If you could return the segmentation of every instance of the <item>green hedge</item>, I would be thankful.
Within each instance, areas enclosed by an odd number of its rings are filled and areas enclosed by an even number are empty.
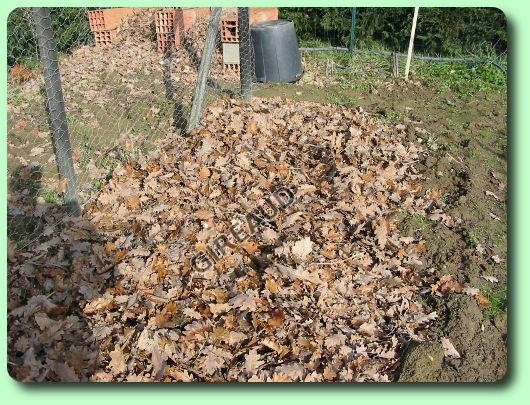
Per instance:
[[[416,35],[415,48],[417,52],[434,55],[453,56],[465,55],[480,49],[493,49],[498,55],[507,51],[507,38],[506,19],[502,11],[492,8],[457,8],[453,7],[441,8],[420,8]],[[408,45],[413,12],[413,8],[396,8],[358,7],[356,19],[356,43],[363,47],[383,47],[390,50],[405,51]],[[299,40],[306,41],[316,40],[338,46],[349,46],[351,19],[351,8],[280,8],[280,17],[294,20]]]
[[[9,67],[17,63],[25,63],[31,66],[36,62],[37,48],[31,12],[30,8],[17,8],[9,14],[7,24],[7,62]],[[87,10],[94,8],[55,7],[57,8],[51,8],[51,13],[57,46],[58,53],[68,53],[74,48],[94,41],[90,29],[87,14]]]
[[[492,8],[420,8],[415,46],[416,52],[433,55],[454,56],[466,55],[481,48],[492,49],[499,54],[507,51],[506,19],[502,11]],[[383,47],[390,50],[405,51],[407,47],[413,13],[412,8],[394,8],[360,7],[357,10],[356,27],[356,37],[357,45],[364,49],[378,47]],[[351,8],[294,8],[280,8],[280,18],[292,19],[295,23],[298,39],[305,41],[316,41],[339,46],[349,46],[351,19]],[[69,53],[71,49],[93,41],[86,13],[89,8],[64,7],[51,9],[58,53]],[[31,65],[35,62],[37,53],[33,25],[28,8],[17,8],[8,16],[8,66],[21,62]]]

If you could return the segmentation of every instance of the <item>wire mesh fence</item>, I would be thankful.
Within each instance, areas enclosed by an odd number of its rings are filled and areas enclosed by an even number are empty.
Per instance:
[[[238,48],[241,41],[250,43],[249,30],[239,33],[237,8],[218,9],[203,8],[121,8],[98,10],[89,8],[17,9],[10,15],[8,22],[8,214],[8,237],[20,247],[51,234],[52,227],[90,203],[94,195],[106,186],[113,170],[131,160],[147,155],[164,144],[168,134],[179,133],[186,137],[199,119],[203,107],[225,97],[239,97],[241,90],[239,65],[252,63],[252,47]],[[247,100],[251,89],[248,80],[245,84]],[[196,111],[191,116],[194,102]]]
[[[400,77],[404,75],[408,45],[414,12],[414,8],[341,7],[329,8],[312,8],[295,7],[281,9],[280,16],[294,20],[306,71],[305,84],[329,85],[330,79],[342,76],[351,82],[358,75],[374,74]],[[413,39],[412,72],[419,76],[432,69],[433,64],[440,62],[455,63],[451,68],[460,68],[475,67],[477,62],[493,68],[505,71],[507,58],[506,17],[498,10],[484,8],[474,9],[425,7],[420,9],[417,32]]]

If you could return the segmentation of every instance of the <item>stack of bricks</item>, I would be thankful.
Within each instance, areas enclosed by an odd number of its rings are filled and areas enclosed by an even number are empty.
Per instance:
[[[116,35],[117,29],[123,18],[136,12],[146,7],[122,7],[120,8],[113,8],[88,11],[88,15],[90,28],[94,35],[95,42],[97,46],[101,46],[111,44]]]
[[[208,16],[211,12],[211,7],[179,7],[176,11],[174,22],[175,46],[179,46],[181,42],[182,37],[185,31],[192,26],[199,20],[204,17]]]
[[[221,18],[220,27],[220,39],[222,44],[223,62],[223,70],[229,72],[234,72],[238,73],[240,70],[239,37],[239,27],[237,13],[237,8],[223,8],[223,14],[228,15]]]
[[[155,28],[157,40],[157,48],[162,51],[166,50],[173,47],[175,35],[174,28],[176,12],[176,8],[165,8],[160,10],[155,13]]]
[[[166,8],[157,12],[155,15],[155,26],[157,37],[157,48],[161,51],[165,51],[170,48],[180,45],[183,32],[197,22],[197,20],[210,14],[210,7],[179,7],[177,8]]]
[[[221,34],[221,39],[223,51],[223,70],[228,71],[239,72],[240,68],[239,41],[240,43],[238,20],[236,7],[230,8],[224,8],[223,10],[225,14],[232,14],[232,15],[221,18],[221,24],[220,28]],[[249,23],[252,24],[263,21],[275,20],[278,19],[278,8],[274,7],[251,7],[249,10]]]

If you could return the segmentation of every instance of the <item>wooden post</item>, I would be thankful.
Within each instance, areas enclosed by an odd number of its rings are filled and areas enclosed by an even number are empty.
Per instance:
[[[190,132],[198,123],[201,114],[208,74],[215,47],[219,26],[219,22],[221,14],[221,7],[213,7],[206,35],[205,43],[198,74],[190,117],[188,125],[188,132]]]
[[[405,79],[408,80],[409,73],[412,55],[415,34],[417,19],[418,17],[419,7],[415,7],[410,38],[409,43],[406,65],[405,70]]]
[[[397,52],[392,52],[391,54],[391,58],[393,77],[397,78],[398,76],[399,78],[399,63],[398,56]]]
[[[49,121],[55,158],[60,178],[66,181],[64,199],[69,215],[79,216],[81,212],[77,195],[77,181],[73,163],[72,152],[67,123],[58,60],[50,11],[48,7],[34,7],[32,9],[35,25],[37,41],[42,65]]]

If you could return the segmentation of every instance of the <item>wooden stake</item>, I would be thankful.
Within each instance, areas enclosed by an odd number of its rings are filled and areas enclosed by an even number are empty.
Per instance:
[[[408,50],[405,71],[405,79],[408,80],[409,73],[412,55],[415,34],[417,19],[418,17],[419,7],[415,7],[412,25],[411,33],[410,37]]]
[[[397,52],[392,52],[391,57],[392,67],[393,77],[397,78],[398,76],[399,78],[399,65]]]

